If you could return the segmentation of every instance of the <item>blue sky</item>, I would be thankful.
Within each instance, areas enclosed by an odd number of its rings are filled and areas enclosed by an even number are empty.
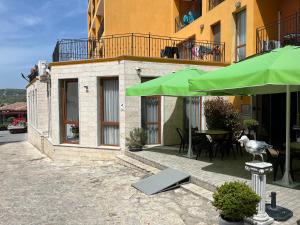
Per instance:
[[[0,88],[25,88],[26,82],[21,78],[20,73],[29,74],[30,68],[34,66],[39,59],[44,59],[50,62],[54,47],[57,40],[63,38],[80,38],[87,37],[87,21],[86,23],[87,0],[0,0]]]

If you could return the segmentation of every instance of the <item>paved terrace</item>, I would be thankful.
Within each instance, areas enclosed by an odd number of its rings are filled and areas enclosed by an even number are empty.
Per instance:
[[[242,157],[239,155],[235,157],[231,156],[224,157],[223,162],[218,156],[211,162],[202,154],[200,160],[189,159],[177,154],[179,149],[164,147],[153,148],[138,152],[126,152],[127,155],[148,165],[161,169],[169,167],[184,171],[190,174],[192,183],[194,183],[211,191],[214,191],[216,187],[227,181],[240,180],[250,182],[251,174],[244,169],[245,163],[247,161],[251,161],[252,156],[245,152]],[[277,201],[278,205],[283,206],[290,209],[294,212],[294,216],[289,221],[280,224],[289,225],[296,224],[296,221],[300,219],[300,190],[286,188],[271,184],[272,182],[273,175],[272,173],[267,176],[267,195],[269,195],[271,191],[277,192]],[[299,176],[296,176],[296,180],[300,181]],[[282,174],[279,170],[277,177]],[[266,200],[271,200],[268,196]]]

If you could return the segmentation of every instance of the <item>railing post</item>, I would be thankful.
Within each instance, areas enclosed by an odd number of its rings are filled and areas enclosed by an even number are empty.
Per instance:
[[[226,54],[225,56],[226,50],[225,41],[223,44],[223,62],[225,62],[225,58]]]
[[[133,46],[133,37],[134,39],[133,34],[132,32],[131,37],[131,56],[133,56],[133,49],[134,51]]]
[[[148,45],[149,55],[149,59],[151,56],[150,48],[151,46],[151,42],[150,44],[151,38],[150,40],[151,36],[151,33],[149,33],[149,41]]]

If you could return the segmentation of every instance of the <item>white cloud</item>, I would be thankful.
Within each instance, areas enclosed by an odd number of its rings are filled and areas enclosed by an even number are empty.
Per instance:
[[[42,22],[42,18],[40,17],[29,15],[24,15],[21,19],[20,23],[26,26],[34,26],[40,24]]]

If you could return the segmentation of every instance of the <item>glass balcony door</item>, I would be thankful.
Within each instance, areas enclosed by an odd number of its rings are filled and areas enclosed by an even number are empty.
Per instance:
[[[244,10],[236,14],[236,61],[239,61],[245,58],[246,58],[246,10]]]

